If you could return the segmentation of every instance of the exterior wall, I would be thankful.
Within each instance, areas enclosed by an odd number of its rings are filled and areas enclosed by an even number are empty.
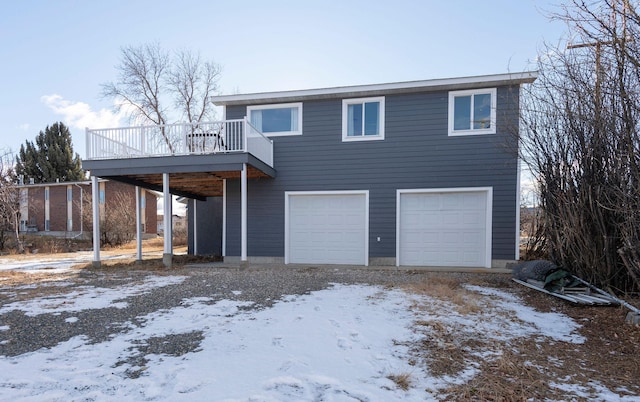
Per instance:
[[[205,201],[189,200],[187,215],[188,222],[188,254],[194,254],[194,232],[190,229],[195,227],[198,233],[197,240],[197,255],[209,255],[222,256],[222,226],[223,216],[222,209],[223,201],[222,197],[210,197]],[[196,209],[197,221],[194,227],[194,215],[193,211],[195,203],[197,203]]]
[[[498,88],[496,134],[448,137],[448,91],[392,95],[385,96],[385,140],[342,142],[342,99],[306,101],[303,108],[303,135],[274,137],[274,168],[278,171],[275,179],[248,180],[248,256],[279,257],[284,255],[284,191],[370,190],[369,258],[396,257],[396,189],[471,187],[493,187],[492,259],[515,259],[517,189],[518,173],[514,134],[518,127],[518,86]],[[227,180],[227,256],[240,256],[240,180]],[[226,119],[242,118],[246,113],[245,106],[227,106]]]
[[[90,208],[90,204],[87,203],[91,195],[91,185],[80,184],[79,186],[75,185],[72,186],[72,209],[73,231],[91,231],[91,227],[85,227],[82,221],[82,214],[90,214],[90,210],[85,211],[84,208]],[[84,205],[80,206],[82,202]]]
[[[28,198],[29,200],[29,218],[28,225],[35,225],[38,231],[44,231],[45,227],[45,192],[44,187],[36,187],[34,188],[29,188]]]
[[[157,234],[157,222],[158,218],[157,211],[157,198],[153,192],[142,190],[145,197],[145,201],[144,220],[145,226],[144,233],[149,234]]]
[[[49,186],[49,216],[50,224],[49,231],[67,231],[67,187],[66,186]]]
[[[71,183],[72,198],[69,204],[67,196],[68,183],[52,183],[48,185],[26,185],[22,187],[27,193],[25,207],[28,211],[27,225],[36,225],[38,232],[45,233],[46,210],[50,211],[48,215],[50,223],[48,232],[69,232],[67,224],[68,218],[72,219],[72,232],[91,232],[90,224],[82,224],[82,209],[89,209],[84,211],[85,215],[91,213],[91,205],[90,201],[92,190],[90,184],[80,183]],[[114,202],[115,193],[122,192],[130,200],[129,207],[135,212],[135,187],[126,184],[110,181],[100,183],[100,188],[105,190],[105,205],[101,205],[101,214],[108,210],[110,202]],[[143,190],[146,206],[144,210],[143,221],[146,234],[156,234],[157,214],[157,196],[152,192]],[[48,204],[45,198],[45,188],[48,188],[49,196]],[[81,200],[85,203],[81,208]]]

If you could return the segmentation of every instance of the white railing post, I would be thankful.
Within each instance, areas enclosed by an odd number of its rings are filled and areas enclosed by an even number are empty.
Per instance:
[[[248,132],[250,128],[249,122],[247,116],[245,116],[243,120],[244,120],[243,135],[242,139],[243,145],[243,152],[248,152],[248,145],[247,141],[248,137]]]
[[[85,127],[85,150],[87,157],[87,159],[91,159],[93,155],[92,156],[91,149],[91,141],[89,132],[89,128]]]

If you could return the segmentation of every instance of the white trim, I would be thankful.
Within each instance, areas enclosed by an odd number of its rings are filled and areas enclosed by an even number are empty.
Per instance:
[[[456,91],[450,91],[448,97],[448,136],[464,136],[471,135],[494,134],[496,133],[496,118],[497,96],[497,88],[482,88],[484,89],[479,89]],[[471,96],[472,102],[471,110],[473,113],[473,95],[490,94],[491,98],[490,127],[486,129],[480,129],[454,130],[454,118],[455,112],[454,101],[456,96]]]
[[[538,71],[526,71],[523,72],[452,78],[411,81],[380,84],[349,86],[313,89],[270,92],[246,94],[226,95],[211,97],[211,101],[216,105],[240,104],[255,101],[268,101],[275,102],[287,100],[300,100],[312,98],[362,97],[384,92],[390,93],[415,92],[420,91],[450,89],[475,86],[496,86],[529,83],[535,81],[538,75]]]
[[[365,227],[364,250],[364,256],[365,266],[369,266],[369,190],[338,190],[336,191],[285,191],[285,215],[284,219],[285,229],[285,250],[284,263],[289,264],[290,257],[289,240],[290,235],[289,230],[289,201],[291,196],[326,195],[365,195]]]
[[[173,247],[172,238],[173,234],[172,219],[172,197],[170,191],[170,178],[169,173],[162,173],[163,197],[163,206],[164,220],[163,224],[164,255],[168,255],[172,256],[173,252]]]
[[[100,266],[100,219],[99,212],[100,210],[98,197],[92,196],[92,221],[93,231],[92,235],[93,239],[93,266]],[[91,176],[91,186],[93,196],[99,192],[99,184],[98,177],[94,176]]]
[[[492,245],[492,217],[493,207],[492,203],[493,197],[493,187],[461,187],[459,188],[437,188],[415,189],[398,189],[396,197],[396,266],[400,266],[400,246],[401,242],[400,207],[400,199],[402,194],[421,193],[449,193],[472,192],[485,192],[487,197],[486,202],[486,219],[485,224],[486,228],[485,239],[485,255],[484,268],[491,268],[492,255],[491,251]]]
[[[385,99],[384,95],[379,97],[343,99],[342,102],[342,142],[361,141],[384,140],[385,136]],[[374,102],[379,102],[378,119],[378,125],[379,131],[377,135],[364,135],[364,118],[362,128],[363,134],[359,136],[348,136],[348,106],[355,104],[373,103]]]
[[[251,116],[251,112],[255,110],[265,110],[282,109],[297,108],[298,112],[298,129],[295,131],[269,132],[269,133],[262,131],[262,127],[255,127],[262,132],[262,134],[268,137],[287,136],[298,135],[302,135],[303,111],[303,106],[302,102],[297,102],[295,103],[265,104],[266,105],[253,105],[247,106],[246,112],[248,121],[252,123]]]

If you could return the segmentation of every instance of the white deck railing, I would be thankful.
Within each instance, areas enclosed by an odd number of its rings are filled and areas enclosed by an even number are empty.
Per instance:
[[[108,159],[118,159],[160,156],[249,152],[273,168],[273,142],[251,124],[245,119],[197,123],[183,123],[160,125],[102,129],[86,129],[86,156],[87,160]]]

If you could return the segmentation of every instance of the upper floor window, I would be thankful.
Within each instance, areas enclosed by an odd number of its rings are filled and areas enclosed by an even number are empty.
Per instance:
[[[302,135],[302,103],[291,103],[289,104],[263,105],[247,107],[247,113],[251,124],[267,136]]]
[[[345,99],[342,104],[342,141],[377,140],[384,139],[385,115],[385,97],[375,97],[373,98]]]
[[[457,91],[449,92],[449,135],[461,135],[492,134],[496,132],[496,88],[488,89]]]

